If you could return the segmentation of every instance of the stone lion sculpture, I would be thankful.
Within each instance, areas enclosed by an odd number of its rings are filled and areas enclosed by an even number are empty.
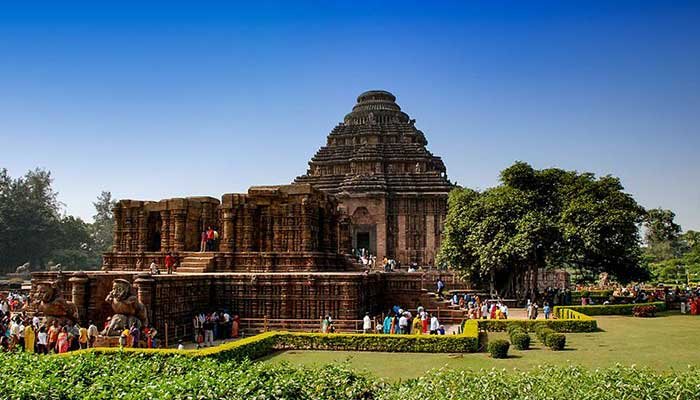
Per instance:
[[[48,265],[47,268],[48,271],[57,272],[62,272],[62,266],[59,262],[59,264],[53,265]]]
[[[30,272],[30,264],[31,263],[27,262],[22,265],[16,268],[15,274],[26,274]]]
[[[117,336],[125,329],[129,329],[134,323],[139,330],[143,325],[148,324],[148,318],[146,308],[143,304],[139,302],[136,295],[132,291],[132,286],[130,282],[124,279],[114,279],[112,289],[104,301],[110,303],[115,314],[112,316],[108,327],[102,331],[102,335],[109,336]]]
[[[60,289],[55,282],[38,282],[35,294],[36,297],[33,302],[33,308],[37,311],[45,316],[47,321],[47,325],[52,324],[54,320],[58,320],[62,324],[69,320],[73,322],[78,321],[78,314],[76,305],[64,299]]]

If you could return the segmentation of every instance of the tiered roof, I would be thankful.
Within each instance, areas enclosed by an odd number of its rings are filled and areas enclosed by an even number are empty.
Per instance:
[[[295,182],[310,183],[319,189],[335,194],[341,193],[374,192],[411,193],[447,193],[450,189],[451,185],[447,178],[445,165],[439,157],[435,156],[426,148],[427,142],[423,133],[414,126],[415,122],[396,104],[394,95],[386,91],[374,90],[361,94],[351,112],[345,116],[344,121],[336,126],[328,136],[326,146],[321,147],[309,163],[307,174],[296,178]]]

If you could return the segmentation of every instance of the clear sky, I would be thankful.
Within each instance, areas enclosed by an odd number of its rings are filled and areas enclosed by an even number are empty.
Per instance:
[[[700,229],[700,1],[504,1],[479,2],[268,2],[163,2],[51,2],[43,4],[30,1],[0,2],[0,165],[16,176],[38,166],[51,170],[67,212],[90,220],[93,201],[101,190],[110,190],[116,198],[158,199],[177,196],[210,195],[245,191],[251,185],[287,183],[305,171],[309,160],[331,130],[352,107],[358,94],[369,89],[389,89],[427,137],[430,150],[444,159],[451,180],[480,190],[496,184],[499,171],[519,159],[541,168],[553,166],[617,176],[643,206],[673,209],[684,229]]]

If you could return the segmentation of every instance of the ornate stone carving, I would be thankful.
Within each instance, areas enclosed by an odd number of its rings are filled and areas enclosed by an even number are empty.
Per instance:
[[[51,324],[54,320],[58,320],[62,324],[69,320],[73,322],[78,320],[78,313],[75,304],[64,299],[61,291],[56,281],[44,281],[37,283],[33,301],[31,308],[35,310],[46,318],[47,324]]]
[[[123,329],[129,328],[134,324],[140,329],[143,325],[148,323],[148,317],[146,308],[138,299],[137,295],[133,293],[132,286],[130,282],[124,279],[114,279],[112,286],[112,290],[104,300],[111,304],[114,314],[111,318],[109,326],[101,333],[106,336],[118,336]]]

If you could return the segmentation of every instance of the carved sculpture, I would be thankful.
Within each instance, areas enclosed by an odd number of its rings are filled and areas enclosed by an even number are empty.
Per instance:
[[[76,306],[71,302],[64,299],[60,289],[55,282],[38,282],[35,294],[36,297],[33,302],[32,308],[45,316],[47,321],[47,325],[52,324],[54,320],[58,320],[60,324],[64,324],[68,320],[73,322],[78,320],[78,314]]]
[[[604,288],[608,287],[610,283],[609,275],[607,272],[603,272],[599,274],[597,285],[600,288]]]
[[[59,264],[53,265],[47,265],[47,269],[48,271],[57,272],[62,272],[62,266],[59,262]]]
[[[143,325],[148,323],[148,319],[146,309],[144,305],[138,301],[137,296],[133,292],[131,283],[123,279],[114,279],[112,289],[104,301],[110,303],[115,314],[112,316],[108,327],[102,333],[102,335],[109,336],[118,336],[122,330],[130,328],[134,323],[139,330]]]
[[[31,263],[27,262],[22,265],[16,268],[16,274],[26,274],[30,272],[30,264]]]

